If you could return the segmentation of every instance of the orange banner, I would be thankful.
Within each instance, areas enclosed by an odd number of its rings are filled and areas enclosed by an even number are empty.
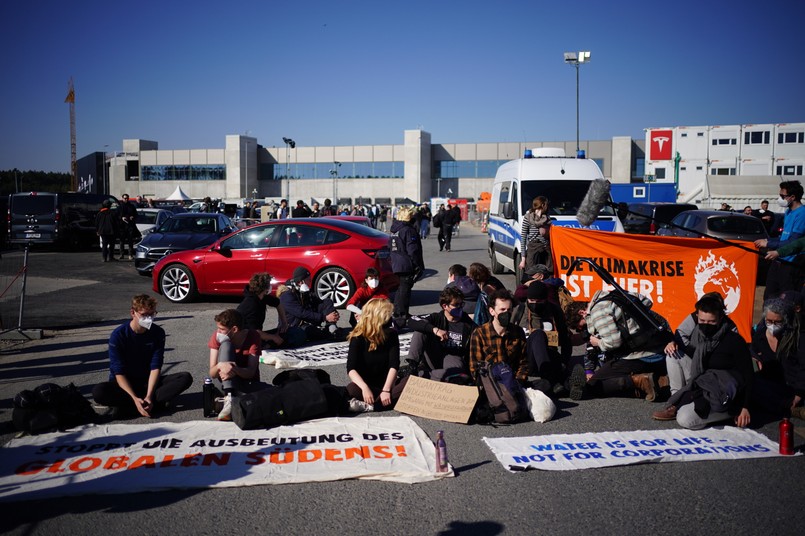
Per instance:
[[[676,329],[685,317],[694,311],[694,304],[704,293],[718,291],[725,299],[727,312],[738,327],[741,334],[748,342],[751,338],[758,259],[758,255],[712,239],[664,237],[624,234],[554,226],[551,230],[551,247],[556,270],[575,299],[585,301],[590,299],[597,290],[610,289],[587,263],[581,263],[569,278],[565,275],[576,257],[588,257],[610,273],[617,283],[627,291],[643,294],[653,301],[652,309],[667,319],[672,329]],[[749,242],[735,242],[750,248],[755,247]]]

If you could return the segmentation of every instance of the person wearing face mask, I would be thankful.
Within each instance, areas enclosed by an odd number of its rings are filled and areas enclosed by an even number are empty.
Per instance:
[[[348,301],[346,308],[351,313],[349,321],[350,325],[354,328],[359,320],[363,306],[371,299],[376,298],[385,299],[389,299],[390,292],[385,285],[381,284],[380,273],[376,268],[370,267],[366,269],[364,281]]]
[[[132,300],[130,311],[131,319],[113,331],[109,340],[110,380],[96,385],[93,390],[93,398],[97,404],[111,408],[109,416],[133,416],[154,417],[155,413],[166,408],[168,403],[192,385],[192,376],[186,372],[161,375],[164,356],[166,335],[162,328],[153,323],[156,312],[156,299],[144,294],[135,296]]]
[[[471,374],[476,381],[477,363],[484,361],[495,363],[505,362],[511,369],[520,383],[526,385],[528,381],[528,365],[526,357],[526,339],[523,330],[511,321],[513,298],[510,292],[505,289],[493,291],[488,297],[489,311],[492,320],[478,327],[471,336],[468,359]]]
[[[690,345],[691,336],[697,325],[697,314],[695,310],[681,322],[674,334],[674,339],[667,344],[665,348],[666,359],[665,360],[670,390],[672,395],[685,386],[691,377],[691,366],[694,352]],[[720,301],[722,309],[725,309],[723,297],[717,292],[711,292],[702,295]],[[724,320],[729,325],[731,330],[737,332],[738,328],[727,315]]]
[[[468,370],[467,359],[471,335],[476,326],[466,313],[464,305],[464,295],[457,287],[447,287],[441,291],[439,298],[440,311],[421,316],[415,315],[409,319],[408,327],[415,332],[412,337],[407,360],[414,371],[421,372],[432,380],[441,381],[459,374],[466,374]]]
[[[461,291],[464,297],[464,312],[471,317],[475,313],[476,304],[480,293],[480,289],[474,281],[467,274],[467,269],[464,265],[458,264],[453,264],[448,269],[448,276],[445,288],[456,288]]]
[[[285,311],[288,328],[286,334],[286,346],[293,348],[308,342],[327,340],[343,340],[343,336],[336,325],[340,317],[331,299],[327,298],[321,299],[310,288],[311,273],[305,268],[300,266],[293,271],[293,277],[276,290]]]
[[[774,262],[769,266],[763,300],[776,297],[785,290],[795,290],[801,287],[803,276],[803,267],[805,257],[797,255],[803,250],[795,247],[793,243],[805,235],[805,210],[802,205],[803,187],[798,180],[780,182],[780,196],[778,200],[778,205],[786,209],[783,224],[783,230],[779,238],[761,239],[755,241],[754,246],[761,248],[767,247],[770,251],[765,258],[772,260],[780,258],[786,263]],[[785,248],[782,253],[775,251],[789,245],[793,246],[791,249]]]
[[[529,329],[530,333],[527,340],[527,357],[529,369],[529,376],[536,376],[549,383],[551,396],[564,396],[567,391],[564,384],[570,372],[570,361],[572,354],[572,347],[564,315],[560,306],[549,301],[548,285],[540,281],[535,281],[528,286],[526,306],[528,311]]]
[[[732,419],[737,426],[743,428],[751,423],[749,408],[753,379],[752,362],[748,345],[740,335],[731,329],[731,325],[727,322],[722,301],[708,295],[696,302],[697,327],[692,332],[688,347],[693,349],[690,378],[684,387],[671,396],[664,410],[654,412],[651,417],[657,420],[675,420],[684,428],[698,430],[711,423]]]
[[[776,417],[794,416],[805,420],[805,409],[802,405],[805,398],[805,340],[795,302],[782,297],[768,300],[764,303],[762,324],[764,329],[755,331],[751,344],[751,352],[756,371],[752,390],[753,404]]]
[[[243,323],[238,326],[242,329],[255,330],[259,335],[264,345],[269,348],[276,348],[282,346],[284,342],[283,336],[287,329],[287,322],[283,308],[278,297],[271,293],[271,284],[272,276],[266,272],[254,273],[244,290],[244,298],[237,307],[237,311],[242,315]],[[276,329],[265,331],[264,326],[267,306],[276,308],[279,323]]]
[[[232,397],[257,391],[266,388],[266,384],[260,382],[259,358],[262,348],[260,335],[257,331],[243,328],[243,316],[235,309],[227,309],[215,316],[216,329],[208,340],[209,356],[209,377],[220,380],[225,396],[224,404],[217,420],[231,420]]]
[[[633,305],[629,305],[625,297],[614,291],[597,291],[577,329],[589,332],[589,345],[598,352],[606,355],[606,360],[588,379],[583,364],[575,365],[569,378],[570,394],[571,399],[582,399],[585,395],[595,397],[639,397],[651,402],[655,400],[658,387],[657,379],[666,374],[664,348],[673,336],[665,319],[651,310],[652,301],[641,295],[632,295],[640,301],[644,310],[653,317],[655,323],[663,328],[659,331],[647,327]]]

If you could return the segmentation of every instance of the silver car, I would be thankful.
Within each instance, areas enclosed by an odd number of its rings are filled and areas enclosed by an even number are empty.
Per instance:
[[[754,216],[724,211],[712,210],[687,210],[674,217],[670,225],[663,225],[657,232],[658,236],[692,237],[697,238],[705,235],[728,240],[739,240],[752,242],[758,239],[768,239],[768,234],[761,220]]]

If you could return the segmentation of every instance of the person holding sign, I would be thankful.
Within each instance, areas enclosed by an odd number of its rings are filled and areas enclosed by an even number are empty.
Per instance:
[[[371,299],[363,308],[359,321],[348,337],[349,345],[347,360],[347,371],[351,381],[346,388],[351,399],[350,408],[354,412],[391,409],[403,390],[406,381],[396,382],[400,361],[398,333],[391,327],[393,304],[386,299]]]

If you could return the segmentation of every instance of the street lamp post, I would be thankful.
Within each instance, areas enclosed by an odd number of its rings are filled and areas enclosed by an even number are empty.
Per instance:
[[[290,198],[290,150],[296,147],[296,143],[293,139],[286,137],[282,138],[286,146],[286,172],[287,192],[285,198],[290,203],[289,196]]]
[[[577,158],[580,151],[579,130],[579,68],[580,64],[589,62],[591,54],[590,51],[581,51],[577,52],[564,52],[564,60],[566,64],[574,65],[576,69],[576,138],[577,144],[576,148]]]

